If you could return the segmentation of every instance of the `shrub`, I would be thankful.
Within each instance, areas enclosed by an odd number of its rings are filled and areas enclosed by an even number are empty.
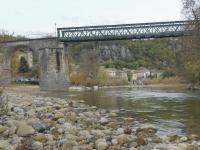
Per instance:
[[[174,72],[170,71],[164,71],[162,74],[162,78],[168,78],[176,76],[176,74]]]

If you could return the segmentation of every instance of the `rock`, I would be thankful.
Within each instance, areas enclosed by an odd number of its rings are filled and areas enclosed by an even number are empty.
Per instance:
[[[57,130],[59,134],[63,134],[64,133],[64,129],[62,128],[61,128],[57,129]]]
[[[169,145],[168,147],[167,145],[167,150],[182,150],[182,149],[178,147],[173,145]]]
[[[104,125],[110,122],[109,121],[107,118],[102,117],[100,120],[100,122],[103,126]]]
[[[197,147],[193,146],[195,145],[189,144],[187,146],[187,150],[197,150]]]
[[[103,130],[91,130],[91,134],[95,136],[100,138],[105,136],[105,134],[101,131]]]
[[[8,128],[4,126],[0,125],[0,134],[1,134],[7,130]]]
[[[124,133],[124,129],[122,128],[118,128],[116,132],[118,135],[123,134]]]
[[[51,102],[46,102],[46,105],[49,106],[53,106],[53,103]]]
[[[124,130],[124,134],[131,134],[132,133],[132,129],[131,128],[127,128],[125,129]]]
[[[95,144],[95,148],[98,150],[106,150],[108,146],[108,145],[105,139],[99,139],[97,140],[96,140]]]
[[[158,136],[154,136],[153,138],[152,136],[152,142],[154,143],[158,143],[156,144],[161,143],[162,143],[162,139]]]
[[[109,114],[110,117],[117,117],[119,115],[115,114],[117,113],[111,112]]]
[[[138,146],[145,145],[147,144],[147,142],[143,136],[139,136],[137,139],[137,142]]]
[[[16,133],[17,127],[15,126],[11,127],[8,129],[8,135],[12,135]]]
[[[150,124],[145,124],[143,125],[135,131],[137,132],[137,133],[142,131],[152,134],[150,133],[154,134],[158,131],[157,130],[155,126]]]
[[[132,135],[122,134],[118,136],[117,135],[117,140],[119,145],[128,144],[132,142],[135,142],[137,139],[137,137]]]
[[[92,118],[94,118],[94,113],[90,111],[82,113],[87,117]]]
[[[64,114],[60,112],[57,112],[54,116],[53,120],[58,120],[60,118],[64,118]]]
[[[77,116],[75,112],[70,112],[68,117],[70,121],[71,120],[73,122],[77,121]]]
[[[20,114],[24,114],[24,110],[18,107],[14,107],[13,110],[14,112]]]
[[[188,145],[187,143],[179,143],[178,146],[181,150],[189,150],[187,149]]]
[[[139,150],[137,148],[133,147],[132,147],[128,150]]]
[[[37,135],[32,138],[36,141],[38,141],[44,143],[47,141],[47,137],[43,134],[42,133],[38,133]]]
[[[37,132],[42,133],[46,130],[46,125],[40,122],[35,122],[37,123],[33,123],[32,126]]]
[[[130,117],[129,118],[125,118],[123,119],[127,122],[133,122],[134,120],[135,119]]]
[[[83,100],[79,100],[79,103],[85,103],[85,101]]]
[[[95,90],[95,91],[99,89],[99,87],[97,86],[93,86],[93,90]]]
[[[67,138],[65,139],[71,141],[75,141],[79,138],[76,136],[71,134],[67,134],[65,138]]]
[[[185,142],[189,139],[188,138],[184,136],[180,138],[180,142]]]
[[[84,131],[80,131],[79,134],[81,136],[85,138],[86,139],[88,139],[92,137],[90,134],[90,132],[86,130],[82,130]]]
[[[79,148],[81,150],[93,150],[93,146],[90,144],[86,144],[88,145],[80,145]]]
[[[79,144],[75,141],[67,141],[69,140],[65,141],[64,146],[63,144],[62,150],[79,150],[78,145]]]
[[[60,124],[64,124],[65,123],[65,119],[63,118],[59,118],[57,122]]]
[[[10,150],[11,148],[11,146],[8,141],[4,140],[0,140],[0,150]]]
[[[114,145],[117,145],[118,143],[117,139],[112,139],[111,143]]]
[[[33,134],[34,134],[35,131],[32,126],[27,125],[25,122],[18,122],[16,123],[17,129],[17,135],[20,136],[27,136]]]
[[[43,144],[40,142],[37,141],[33,143],[31,147],[32,149],[30,150],[43,150]]]

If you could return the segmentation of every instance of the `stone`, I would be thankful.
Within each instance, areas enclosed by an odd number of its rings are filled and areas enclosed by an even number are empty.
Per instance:
[[[100,137],[98,138],[103,137],[106,135],[101,131],[103,130],[91,130],[91,134],[97,136],[95,137]]]
[[[35,122],[37,123],[33,123],[32,126],[37,132],[42,133],[46,130],[46,125],[40,122]]]
[[[0,125],[0,134],[1,134],[7,130],[8,128],[4,126]]]
[[[0,140],[0,150],[10,150],[11,148],[11,146],[8,141],[4,140]]]
[[[17,135],[20,136],[27,136],[35,133],[35,131],[33,127],[31,126],[30,126],[24,122],[17,122]]]
[[[84,145],[80,145],[79,148],[81,150],[93,150],[93,146],[90,144],[86,144]]]
[[[128,144],[132,142],[135,142],[137,139],[137,137],[133,135],[122,134],[118,136],[117,135],[117,140],[119,145]]]
[[[94,117],[94,113],[90,111],[82,113],[87,117],[93,118]]]
[[[153,125],[149,124],[145,124],[143,125],[135,131],[138,132],[136,133],[143,131],[148,133],[148,132],[152,133],[156,133],[157,131],[156,127]]]
[[[95,148],[98,150],[106,150],[108,146],[108,145],[105,139],[99,139],[97,140],[96,140],[95,144]]]
[[[13,110],[15,113],[22,114],[24,113],[24,110],[18,107],[14,107]]]
[[[79,150],[78,145],[79,144],[75,141],[67,141],[69,140],[65,141],[64,146],[63,144],[62,150]]]
[[[107,124],[108,122],[109,124],[109,120],[107,118],[103,117],[100,119],[100,123],[103,125]]]
[[[128,150],[139,150],[137,148],[133,147],[132,147]]]
[[[37,141],[33,143],[31,147],[32,149],[33,150],[43,150],[43,144],[40,142]]]
[[[63,134],[64,132],[63,128],[61,128],[57,129],[57,130],[59,134]]]
[[[124,130],[124,134],[131,134],[132,133],[132,129],[130,128],[125,128]]]
[[[118,143],[117,139],[112,139],[111,143],[114,145],[117,145]]]
[[[168,147],[167,145],[167,150],[183,150],[177,146],[173,145],[169,145]]]
[[[145,145],[147,144],[147,142],[144,137],[140,136],[137,138],[137,142],[138,146]]]
[[[89,131],[85,130],[82,131],[81,132],[80,130],[79,135],[87,139],[91,138],[92,137]]]
[[[124,129],[122,128],[118,128],[116,132],[118,135],[123,134],[124,133]]]
[[[118,116],[117,113],[111,112],[109,114],[110,117],[117,117]]]
[[[36,141],[42,142],[40,143],[45,143],[47,140],[47,136],[46,138],[45,134],[41,133],[38,133],[37,135],[32,138]]]
[[[63,118],[59,118],[57,122],[60,124],[64,124],[65,123],[65,119]]]
[[[64,114],[60,112],[57,112],[54,116],[55,117],[52,119],[57,120],[60,118],[64,118]]]
[[[8,129],[8,134],[11,135],[15,134],[17,129],[17,127],[15,126],[11,127]]]
[[[188,138],[184,136],[180,138],[180,142],[185,142],[189,139]]]

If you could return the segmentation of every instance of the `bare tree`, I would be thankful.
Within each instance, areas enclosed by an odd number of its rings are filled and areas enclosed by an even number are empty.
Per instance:
[[[86,51],[86,49],[82,51],[80,61],[80,71],[83,77],[88,82],[88,86],[90,86],[96,84],[97,76],[98,76],[99,66],[99,62],[98,57],[96,53],[96,51],[93,47],[93,49],[87,49]]]
[[[200,84],[200,40],[200,0],[182,0],[183,4],[183,12],[185,16],[188,20],[191,20],[191,24],[189,24],[189,26],[191,29],[191,36],[184,37],[183,40],[182,45],[183,49],[182,54],[182,62],[183,60],[182,67],[182,71],[183,75],[189,79],[193,84],[194,85]]]

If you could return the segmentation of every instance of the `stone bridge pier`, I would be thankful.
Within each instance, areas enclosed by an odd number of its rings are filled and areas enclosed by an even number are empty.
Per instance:
[[[39,82],[41,90],[56,91],[65,91],[67,90],[69,85],[68,68],[68,64],[64,49],[62,48],[43,48],[39,50],[39,54],[40,70],[40,77]]]

